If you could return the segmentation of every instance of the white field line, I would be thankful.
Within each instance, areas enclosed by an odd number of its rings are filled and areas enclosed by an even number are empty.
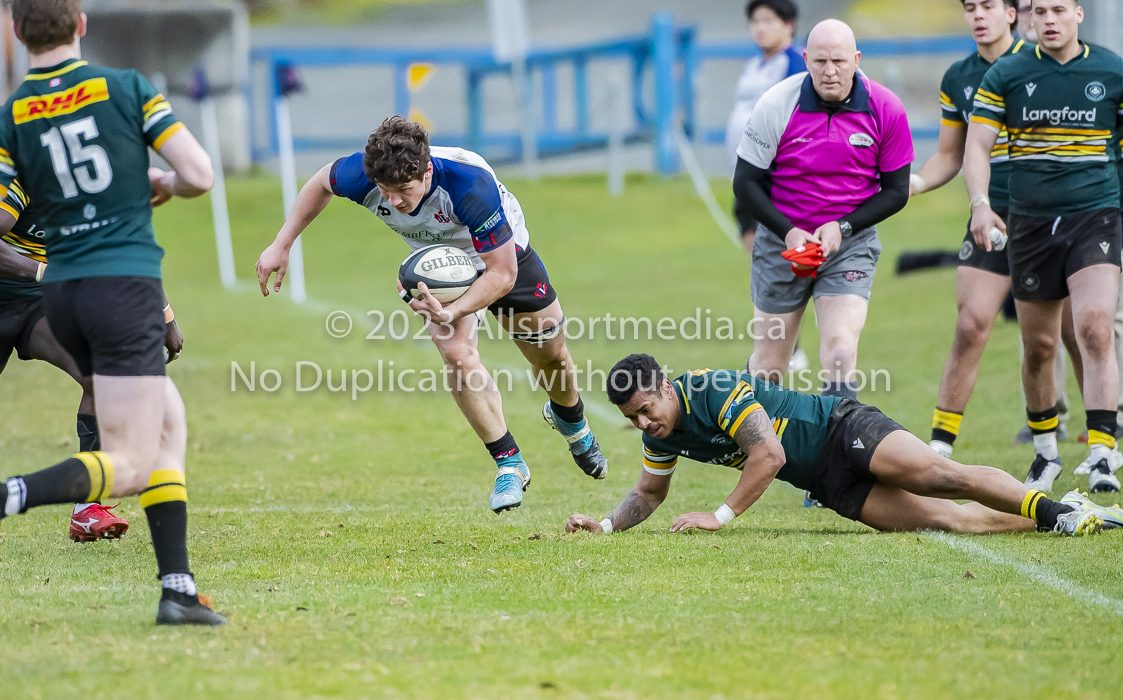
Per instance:
[[[1025,578],[1065,594],[1079,602],[1092,607],[1099,607],[1123,618],[1123,601],[1106,596],[1100,592],[1085,588],[1062,578],[1044,566],[1018,561],[993,551],[966,537],[959,537],[940,532],[928,533],[929,537],[942,543],[951,548],[980,559],[984,559],[994,564],[1012,568]]]

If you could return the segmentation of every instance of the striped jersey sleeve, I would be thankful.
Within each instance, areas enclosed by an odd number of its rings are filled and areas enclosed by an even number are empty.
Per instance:
[[[669,476],[675,471],[678,459],[677,455],[656,450],[647,445],[646,442],[643,446],[643,467],[646,472],[659,476]]]
[[[746,418],[756,411],[763,410],[763,407],[757,400],[751,384],[742,380],[730,393],[721,409],[718,419],[718,427],[732,438]]]
[[[29,203],[29,199],[23,190],[18,181],[13,181],[9,187],[6,195],[3,200],[0,200],[0,209],[8,213],[18,221]]]
[[[950,68],[944,75],[942,80],[940,89],[939,100],[941,111],[941,126],[964,127],[966,126],[963,115],[956,107],[950,96],[956,88],[953,84]]]
[[[996,133],[1002,132],[1006,124],[1005,88],[999,65],[995,64],[987,73],[975,96],[970,122],[982,124]]]
[[[155,150],[159,150],[173,135],[187,127],[177,119],[168,100],[143,76],[136,74],[138,96],[141,107],[142,131],[146,142]]]

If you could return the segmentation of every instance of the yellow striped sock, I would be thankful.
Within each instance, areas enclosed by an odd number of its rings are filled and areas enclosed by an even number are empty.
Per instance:
[[[142,508],[147,508],[156,504],[174,501],[188,501],[184,473],[173,469],[155,470],[151,475],[148,487],[140,494],[139,501]]]
[[[1045,497],[1044,492],[1037,490],[1029,490],[1025,496],[1022,503],[1020,512],[1023,517],[1036,521],[1036,508],[1040,499]]]
[[[932,428],[935,429],[943,430],[953,435],[958,435],[963,417],[963,414],[944,411],[936,407],[934,414]]]
[[[114,481],[114,467],[109,457],[105,452],[79,452],[73,456],[80,460],[86,467],[89,473],[91,486],[89,496],[85,502],[98,502],[109,497],[112,493]]]
[[[1027,421],[1029,426],[1034,433],[1042,433],[1055,431],[1058,427],[1059,421],[1058,417],[1055,415],[1053,416],[1041,421],[1035,421],[1031,420]]]
[[[1089,429],[1088,434],[1088,444],[1090,448],[1097,445],[1103,445],[1110,449],[1114,449],[1116,442],[1114,435],[1097,430]]]

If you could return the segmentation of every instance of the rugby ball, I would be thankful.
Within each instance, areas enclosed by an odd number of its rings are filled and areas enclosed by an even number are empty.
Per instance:
[[[418,284],[424,282],[432,296],[443,304],[454,301],[463,295],[477,278],[478,273],[470,257],[461,249],[446,245],[432,245],[415,250],[405,260],[400,267],[398,277],[404,289],[412,298],[419,298]]]

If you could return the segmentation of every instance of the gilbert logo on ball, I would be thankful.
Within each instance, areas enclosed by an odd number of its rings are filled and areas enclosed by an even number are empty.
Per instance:
[[[419,298],[418,284],[424,282],[432,296],[442,303],[449,303],[463,295],[477,278],[478,273],[469,255],[459,248],[446,245],[431,245],[413,251],[400,266],[398,276],[403,288],[414,298]]]

